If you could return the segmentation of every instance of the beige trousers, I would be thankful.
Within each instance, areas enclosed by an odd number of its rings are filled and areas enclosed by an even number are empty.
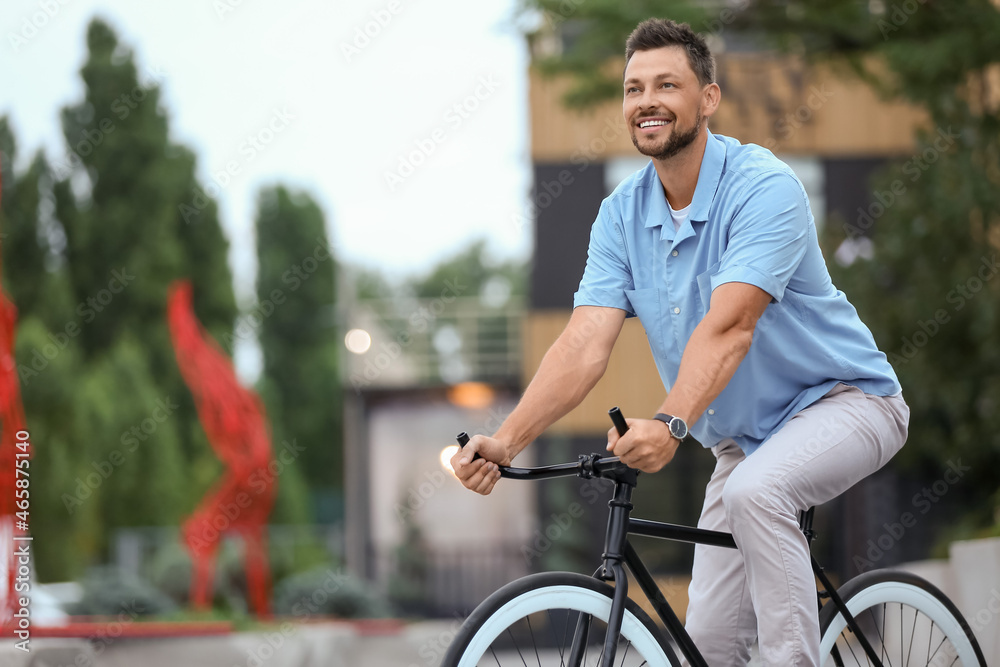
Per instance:
[[[856,387],[840,383],[820,400],[799,413],[748,458],[731,439],[711,448],[718,461],[707,487],[699,528],[732,532],[739,550],[700,545],[696,546],[686,628],[711,667],[746,665],[753,639],[757,638],[763,664],[785,667],[819,665],[819,635],[816,588],[807,541],[798,526],[798,511],[829,501],[881,467],[900,449],[906,438],[909,410],[901,396],[881,397],[866,394]]]

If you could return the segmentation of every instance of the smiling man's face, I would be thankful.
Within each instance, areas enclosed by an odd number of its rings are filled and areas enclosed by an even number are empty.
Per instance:
[[[702,128],[702,103],[704,89],[691,67],[685,50],[678,45],[635,52],[626,67],[624,85],[623,114],[633,143],[641,154],[660,160],[670,159],[694,142]]]

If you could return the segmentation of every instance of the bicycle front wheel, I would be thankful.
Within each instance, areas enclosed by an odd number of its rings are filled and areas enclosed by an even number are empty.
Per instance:
[[[838,592],[883,665],[987,667],[982,652],[970,628],[955,605],[937,588],[922,578],[904,571],[876,570],[855,577],[841,587]],[[824,667],[873,664],[847,625],[843,616],[833,604],[827,602],[820,614],[821,644],[821,663]]]
[[[568,665],[576,627],[582,615],[586,639],[583,645],[583,665],[600,666],[614,588],[596,579],[573,573],[540,573],[517,580],[500,589],[478,606],[461,627],[444,658],[443,667],[470,667],[478,665]],[[680,665],[663,634],[633,601],[627,600],[614,664],[630,667]]]

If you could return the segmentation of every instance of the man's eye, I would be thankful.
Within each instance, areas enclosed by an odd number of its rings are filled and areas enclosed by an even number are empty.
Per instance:
[[[667,82],[666,82],[662,84],[661,87],[674,87],[674,84]]]

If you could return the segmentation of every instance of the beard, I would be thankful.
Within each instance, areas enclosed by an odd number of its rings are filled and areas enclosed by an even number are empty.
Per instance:
[[[685,148],[693,143],[699,133],[703,118],[699,108],[692,127],[687,130],[682,130],[676,125],[668,138],[663,141],[659,146],[653,146],[641,147],[637,139],[635,127],[631,129],[631,138],[634,145],[640,153],[654,159],[662,161],[673,157]],[[676,115],[671,121],[676,123]]]

